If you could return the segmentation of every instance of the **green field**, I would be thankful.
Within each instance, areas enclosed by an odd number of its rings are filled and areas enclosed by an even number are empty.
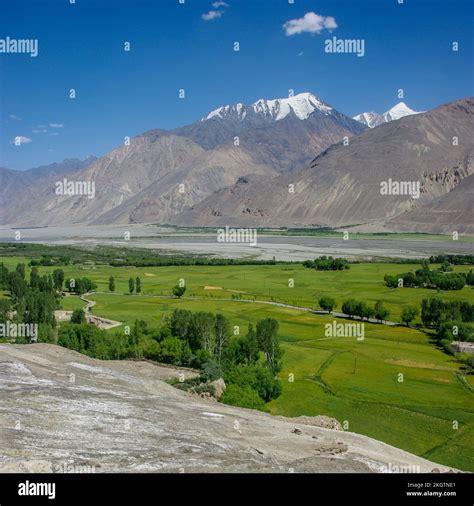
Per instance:
[[[250,299],[279,301],[314,308],[316,299],[323,294],[332,295],[339,303],[351,297],[371,303],[381,300],[392,310],[391,320],[397,320],[404,304],[419,304],[422,298],[438,295],[446,299],[461,299],[474,302],[473,288],[439,293],[434,290],[408,289],[387,289],[382,280],[386,273],[395,274],[420,267],[413,265],[363,263],[352,265],[349,271],[333,272],[319,272],[296,265],[116,268],[105,266],[76,266],[62,267],[68,277],[88,277],[98,284],[98,291],[107,291],[109,275],[115,276],[116,294],[95,294],[88,297],[97,301],[93,313],[129,324],[136,319],[143,319],[153,326],[160,325],[164,317],[177,307],[223,313],[244,332],[248,324],[266,317],[274,317],[279,321],[282,344],[285,352],[281,374],[283,393],[279,398],[267,404],[265,409],[270,413],[289,416],[322,414],[335,417],[349,430],[367,435],[440,463],[474,472],[474,405],[472,377],[466,378],[459,374],[459,364],[450,356],[437,349],[426,334],[413,329],[365,324],[365,338],[362,342],[354,338],[328,338],[324,336],[324,324],[333,321],[332,317],[262,304],[232,300],[217,300],[238,295]],[[170,299],[155,297],[150,295],[167,295],[180,278],[184,278],[187,288],[186,296],[200,296],[206,300]],[[141,277],[143,294],[138,296],[128,296],[128,278]],[[83,303],[74,296],[62,299],[65,310],[80,307]],[[19,259],[8,257],[0,260],[13,267]],[[40,273],[51,272],[54,268],[39,267]],[[294,289],[288,286],[289,279],[294,279]],[[466,272],[468,266],[454,268]]]
[[[111,267],[107,265],[86,265],[61,267],[67,277],[88,277],[98,285],[97,291],[108,291],[108,276],[115,276],[116,293],[124,293],[128,291],[128,278],[139,276],[142,280],[142,294],[169,295],[173,286],[177,284],[179,279],[184,279],[187,287],[186,296],[195,296],[211,298],[230,298],[235,295],[244,298],[282,302],[298,306],[315,307],[315,301],[322,295],[331,295],[338,303],[338,310],[343,301],[352,297],[372,304],[381,299],[391,311],[391,319],[398,321],[403,305],[420,303],[422,299],[439,295],[435,290],[410,288],[398,289],[390,289],[385,286],[383,279],[385,274],[396,274],[418,269],[419,264],[371,263],[352,264],[350,269],[345,271],[318,271],[306,268],[298,264],[290,265],[214,266],[142,267]],[[462,290],[441,292],[442,297],[446,299],[467,300],[474,304],[474,290],[469,287]],[[0,261],[12,270],[19,261],[26,261],[15,257],[0,257]],[[472,267],[466,266],[455,266],[453,271],[467,271]],[[55,267],[40,267],[40,273],[52,272]],[[290,280],[294,280],[294,287],[289,288]]]

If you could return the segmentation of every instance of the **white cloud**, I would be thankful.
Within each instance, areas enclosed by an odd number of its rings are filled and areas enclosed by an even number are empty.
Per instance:
[[[206,13],[202,14],[202,16],[201,16],[203,20],[208,21],[219,18],[224,14],[224,10],[228,7],[229,7],[229,4],[224,1],[220,0],[216,0],[218,1],[215,1],[211,4],[213,8],[218,10],[210,10]],[[217,9],[222,8],[221,11]]]
[[[10,113],[9,118],[14,120],[21,121],[21,118],[15,115],[16,114],[11,114]]]
[[[221,17],[223,13],[222,11],[210,10],[209,12],[202,14],[202,19],[206,21],[207,21]]]
[[[319,15],[314,12],[307,12],[302,18],[289,20],[283,26],[286,36],[290,36],[306,32],[315,34],[315,33],[319,34],[323,29],[331,30],[337,28],[337,26],[335,18],[331,16],[327,16],[327,17]]]
[[[56,136],[60,134],[57,132],[52,132],[48,134],[51,136]]]
[[[31,140],[33,139],[23,136],[17,136],[11,140],[10,143],[17,145],[25,144],[33,141]]]
[[[33,128],[32,133],[36,134],[41,133],[46,133],[49,131],[46,129],[34,129]]]
[[[49,127],[54,128],[63,128],[64,126],[63,124],[55,123],[51,123],[50,122]]]

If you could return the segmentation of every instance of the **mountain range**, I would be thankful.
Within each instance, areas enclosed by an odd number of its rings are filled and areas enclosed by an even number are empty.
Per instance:
[[[361,123],[370,128],[374,128],[381,124],[400,119],[400,118],[411,115],[421,113],[410,109],[404,102],[400,102],[384,113],[380,114],[372,111],[363,113],[356,115],[353,119]]]
[[[260,175],[270,179],[282,173],[291,172],[306,165],[314,156],[333,144],[363,131],[365,127],[351,118],[339,112],[312,94],[304,93],[288,99],[272,100],[260,100],[250,106],[239,105],[220,108],[196,123],[175,130],[151,130],[132,139],[129,146],[121,146],[73,174],[76,181],[95,181],[96,197],[92,199],[76,196],[55,195],[54,186],[58,174],[36,182],[25,191],[19,193],[0,211],[0,223],[27,226],[85,223],[114,223],[167,222],[172,216],[199,202],[217,190],[231,185],[241,176]]]
[[[472,98],[452,102],[425,113],[417,113],[401,102],[382,115],[366,112],[351,119],[313,94],[303,93],[289,98],[270,100],[261,99],[249,105],[240,103],[217,108],[193,124],[172,130],[151,130],[133,138],[128,146],[120,146],[101,158],[60,164],[23,173],[0,168],[1,196],[7,204],[0,207],[0,223],[16,226],[91,224],[165,223],[190,226],[353,226],[368,230],[397,230],[443,232],[474,232],[471,214],[471,201],[473,186],[472,168],[474,103]],[[55,195],[55,182],[63,178],[95,182],[96,196],[92,200],[80,195]],[[381,193],[381,184],[408,182],[419,185],[419,196]]]

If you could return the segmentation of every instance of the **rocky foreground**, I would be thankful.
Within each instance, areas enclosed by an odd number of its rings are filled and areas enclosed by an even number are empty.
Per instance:
[[[0,348],[0,472],[324,472],[418,472],[445,471],[449,469],[365,436],[322,427],[318,425],[338,427],[338,423],[324,417],[300,417],[295,419],[271,416],[257,411],[228,406],[183,392],[167,384],[164,380],[191,372],[156,365],[146,362],[96,360],[57,346],[44,344],[20,345],[2,344]]]

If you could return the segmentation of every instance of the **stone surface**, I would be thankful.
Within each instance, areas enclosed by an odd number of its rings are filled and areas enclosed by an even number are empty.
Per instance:
[[[99,361],[54,345],[42,344],[20,345],[0,344],[0,472],[61,472],[75,470],[81,472],[309,472],[382,472],[386,469],[410,465],[423,472],[431,472],[435,467],[444,473],[447,468],[362,435],[317,426],[332,419],[300,417],[295,419],[273,416],[258,411],[234,407],[199,398],[168,385],[164,380],[181,375],[192,377],[196,372],[159,366],[149,362],[127,361]]]

